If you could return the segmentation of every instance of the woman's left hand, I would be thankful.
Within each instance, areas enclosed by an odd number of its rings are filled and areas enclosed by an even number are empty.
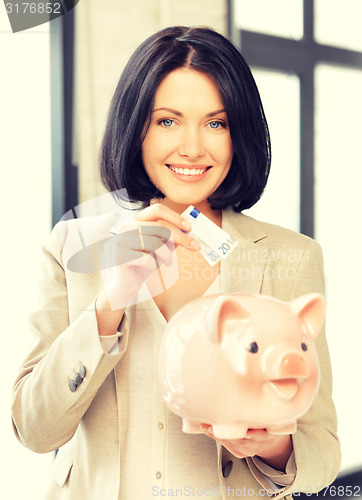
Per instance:
[[[249,429],[244,439],[226,440],[218,439],[214,436],[211,425],[203,424],[201,428],[205,434],[218,442],[237,458],[241,458],[252,457],[256,455],[260,457],[263,461],[272,467],[279,470],[284,470],[289,457],[293,449],[292,440],[290,435],[277,435],[271,434],[264,429]]]

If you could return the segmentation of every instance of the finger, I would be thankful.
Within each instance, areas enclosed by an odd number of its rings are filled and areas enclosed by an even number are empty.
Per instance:
[[[212,427],[207,425],[201,425],[200,427],[207,436],[219,443],[226,449],[236,457],[242,459],[251,456],[255,455],[255,453],[248,451],[242,447],[242,442],[245,440],[235,440],[237,441],[228,440],[216,439],[212,431]]]
[[[233,455],[237,458],[242,459],[253,456],[256,454],[251,454],[247,452],[243,452],[240,450],[228,445],[224,444],[221,443],[224,448],[225,448]]]
[[[104,267],[107,268],[114,267],[131,262],[139,258],[142,253],[142,247],[139,236],[134,230],[130,232],[118,234],[108,239],[104,245],[103,252]],[[98,260],[101,261],[101,252],[98,252]]]
[[[147,226],[146,228],[142,227],[136,227],[131,230],[119,233],[110,238],[106,246],[107,252],[117,254],[122,258],[128,252],[135,253],[150,253],[154,252],[163,245],[167,245],[172,251],[174,248],[172,241],[172,235],[170,230],[163,227],[154,228],[151,226]],[[124,257],[127,262],[129,259]]]
[[[200,424],[200,430],[210,437],[214,438],[215,440],[215,437],[213,433],[213,429],[211,425],[209,424]]]
[[[171,239],[165,243],[155,236],[145,236],[139,234],[138,229],[124,233],[120,233],[110,238],[105,244],[102,259],[102,269],[110,268],[129,264],[132,266],[149,268],[153,261],[155,263],[157,258],[158,265],[164,264],[169,267],[174,261],[173,252],[175,247]],[[100,262],[100,253],[97,258]],[[167,230],[168,234],[171,235],[170,231]]]
[[[154,222],[162,220],[167,222],[173,225],[182,231],[191,231],[191,223],[182,216],[168,207],[160,203],[156,203],[151,205],[143,210],[137,213],[135,217],[139,221],[154,221]]]
[[[172,237],[175,245],[180,245],[195,251],[199,251],[202,245],[186,232],[191,230],[191,223],[179,214],[167,207],[161,204],[154,204],[135,214],[135,219],[138,224],[139,230],[146,234],[158,236],[169,246],[169,237],[165,232],[165,228],[171,231]],[[123,224],[116,228],[117,233],[123,232],[127,229],[131,229],[130,225]]]
[[[267,429],[248,429],[246,437],[246,439],[252,439],[256,441],[264,441],[269,434],[266,430]]]
[[[139,240],[137,248],[132,249],[138,252],[138,257],[141,257],[145,255],[151,255],[154,260],[158,262],[158,266],[164,264],[167,266],[171,265],[174,260],[173,253],[175,249],[175,245],[170,230],[163,227],[155,228],[151,226],[143,227],[140,227]]]
[[[189,249],[196,251],[201,248],[200,244],[191,236],[187,233],[181,231],[176,227],[168,222],[159,220],[156,225],[154,223],[144,222],[139,227],[140,234],[145,243],[145,247],[146,251],[153,251],[157,249],[147,245],[146,246],[147,237],[157,237],[167,246],[172,250],[174,250],[174,246],[180,245]]]
[[[196,251],[200,250],[201,246],[197,240],[196,240],[189,234],[180,230],[171,224],[166,221],[161,221],[160,224],[171,231],[173,241],[176,246],[180,245],[191,250]]]
[[[171,231],[165,228],[162,228],[168,233],[168,238],[164,239],[162,235],[160,237],[156,234],[146,234],[143,230],[143,228],[140,228],[140,232],[141,248],[144,253],[153,253],[164,247],[168,249],[168,251],[172,251],[175,249],[175,245],[174,245]]]

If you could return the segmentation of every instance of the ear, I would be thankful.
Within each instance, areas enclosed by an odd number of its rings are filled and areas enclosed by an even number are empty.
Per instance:
[[[224,334],[230,321],[245,321],[249,320],[250,314],[248,310],[241,304],[240,298],[237,298],[230,295],[219,295],[210,306],[206,313],[205,322],[205,334],[212,343],[221,343]]]
[[[290,302],[290,305],[295,314],[301,319],[313,339],[318,335],[322,328],[325,320],[326,305],[324,297],[318,293],[311,293],[299,297]]]

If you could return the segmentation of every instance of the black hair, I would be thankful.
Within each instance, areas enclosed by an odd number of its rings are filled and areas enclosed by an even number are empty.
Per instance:
[[[165,196],[153,185],[144,168],[141,153],[141,145],[151,119],[154,99],[157,88],[163,79],[173,70],[184,67],[201,71],[212,77],[219,87],[222,99],[226,110],[234,154],[229,172],[219,188],[208,200],[213,210],[232,206],[236,212],[249,208],[259,200],[265,187],[269,174],[271,158],[269,130],[257,87],[248,65],[238,49],[226,38],[210,28],[174,26],[162,30],[147,38],[134,52],[123,71],[112,100],[100,153],[100,170],[102,182],[109,191],[117,191],[125,188],[130,201],[147,203],[153,198]]]

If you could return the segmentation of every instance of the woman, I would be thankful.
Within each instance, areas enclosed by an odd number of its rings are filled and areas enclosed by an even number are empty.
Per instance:
[[[246,439],[217,442],[207,425],[204,435],[187,435],[181,432],[180,419],[165,409],[155,383],[155,360],[162,330],[172,315],[188,301],[209,293],[246,291],[271,295],[286,301],[308,292],[323,292],[323,266],[320,248],[314,240],[279,227],[258,222],[240,213],[260,199],[269,174],[270,152],[268,129],[259,95],[250,70],[237,49],[227,39],[207,28],[172,27],[150,36],[134,53],[123,72],[112,101],[101,152],[101,178],[110,192],[125,189],[130,200],[142,205],[133,215],[140,228],[137,234],[119,222],[119,213],[58,223],[45,247],[44,272],[41,283],[43,302],[30,323],[38,341],[21,368],[15,387],[13,418],[15,431],[22,444],[40,453],[60,448],[55,461],[53,480],[47,498],[85,499],[150,498],[161,496],[265,496],[266,492],[286,496],[293,490],[316,491],[328,485],[338,473],[339,455],[335,413],[331,397],[331,378],[329,358],[324,332],[316,340],[322,374],[318,396],[309,412],[298,423],[298,431],[292,436],[273,436],[262,430],[250,430]],[[191,228],[181,214],[191,204],[237,240],[239,244],[229,259],[212,267],[201,257],[199,244],[187,232]],[[100,272],[82,273],[68,265],[74,236],[81,234],[83,242],[103,242],[108,271],[105,284]]]

